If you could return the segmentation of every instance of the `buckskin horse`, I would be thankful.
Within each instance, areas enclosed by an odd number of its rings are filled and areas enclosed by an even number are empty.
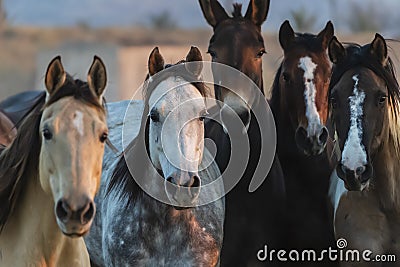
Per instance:
[[[335,206],[335,234],[337,238],[343,238],[347,241],[342,247],[343,251],[357,250],[361,253],[368,249],[373,253],[368,255],[371,261],[367,262],[361,257],[359,262],[341,262],[342,266],[386,266],[384,262],[374,261],[375,256],[381,254],[394,254],[398,256],[400,252],[399,228],[400,222],[400,120],[399,116],[400,90],[394,71],[392,60],[388,55],[388,51],[385,39],[381,35],[377,34],[372,42],[363,46],[352,44],[345,47],[334,37],[329,46],[329,53],[331,60],[334,64],[329,90],[331,115],[337,141],[340,151],[336,168],[336,172],[341,180],[334,176],[332,182],[332,196]],[[393,262],[386,262],[390,266],[398,266]]]
[[[239,135],[242,131],[246,132],[250,149],[246,168],[240,180],[232,190],[226,196],[226,218],[224,228],[224,241],[221,256],[221,266],[246,266],[250,264],[261,264],[257,259],[257,252],[267,244],[271,247],[281,247],[284,228],[282,219],[285,205],[285,193],[283,177],[278,158],[274,159],[270,173],[268,175],[268,163],[266,157],[261,157],[268,149],[274,151],[275,148],[267,147],[266,142],[273,143],[273,136],[267,141],[261,136],[269,134],[260,131],[260,123],[264,123],[265,117],[257,119],[253,111],[266,115],[269,109],[261,104],[265,101],[262,74],[262,56],[266,53],[260,25],[266,20],[269,8],[269,0],[251,0],[244,17],[241,12],[241,5],[235,3],[233,13],[230,17],[217,0],[199,0],[204,17],[213,28],[214,32],[209,44],[208,52],[212,58],[213,62],[221,63],[239,70],[252,80],[258,88],[254,91],[246,87],[241,87],[236,91],[229,90],[218,84],[223,77],[218,73],[213,73],[215,97],[222,104],[219,113],[223,125],[210,120],[206,122],[206,137],[213,140],[217,149],[216,160],[225,180],[231,179],[225,173],[231,157],[231,141],[223,128],[229,128],[231,113],[232,109],[243,122],[243,127],[232,134]],[[260,176],[265,177],[269,175],[256,191],[249,193],[249,187],[253,178]],[[260,165],[264,168],[260,173],[259,169]],[[238,174],[243,170],[237,170]]]
[[[305,249],[313,248],[319,250],[334,246],[333,228],[328,198],[329,178],[332,171],[325,148],[328,140],[328,131],[325,126],[328,115],[328,89],[331,72],[331,64],[327,54],[327,47],[334,33],[333,23],[328,22],[325,28],[317,35],[305,33],[295,33],[289,23],[285,21],[281,26],[279,33],[279,41],[284,53],[283,59],[277,72],[273,83],[270,104],[276,121],[278,143],[277,152],[283,170],[287,193],[288,243],[288,248]]]
[[[23,119],[14,141],[0,153],[0,266],[90,266],[89,257],[82,236],[89,231],[95,213],[94,196],[99,187],[104,144],[107,138],[106,112],[104,108],[102,96],[106,85],[106,74],[104,63],[96,56],[88,73],[88,82],[75,80],[64,71],[60,57],[56,57],[50,62],[45,77],[47,93],[43,92],[27,116]]]
[[[94,266],[218,266],[223,236],[224,206],[224,199],[219,197],[209,202],[205,202],[210,196],[223,195],[223,183],[214,180],[220,177],[220,172],[210,153],[203,147],[206,87],[199,77],[203,67],[201,53],[197,48],[192,47],[185,60],[174,65],[165,65],[158,48],[154,49],[149,57],[148,66],[149,73],[144,86],[144,109],[139,123],[140,129],[138,134],[129,144],[121,156],[117,157],[106,149],[101,187],[96,202],[100,208],[90,233],[85,239]],[[124,123],[122,114],[116,114],[110,121],[110,139],[121,147],[121,134],[127,129],[122,127]],[[111,114],[120,106],[130,102],[126,101],[121,103],[112,103],[108,106]],[[130,116],[137,111],[128,109],[126,115]]]

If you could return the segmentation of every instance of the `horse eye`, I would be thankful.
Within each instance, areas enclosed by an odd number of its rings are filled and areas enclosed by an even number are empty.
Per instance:
[[[331,97],[330,100],[330,102],[333,108],[336,108],[337,106],[337,101],[335,97]]]
[[[202,113],[202,114],[199,118],[200,121],[204,121],[206,117],[208,114],[208,112],[206,111]]]
[[[379,105],[384,105],[387,99],[387,97],[385,94],[384,96],[380,96],[379,99]]]
[[[44,140],[51,140],[53,136],[53,135],[49,129],[45,128],[42,133],[44,138],[46,139]]]
[[[210,53],[210,55],[213,59],[217,57],[216,52],[209,49],[207,52],[209,55]]]
[[[100,142],[103,143],[108,139],[108,134],[109,133],[105,132],[100,136]]]
[[[257,58],[261,58],[265,53],[266,55],[266,52],[264,48],[260,50],[257,54]]]
[[[290,78],[289,74],[285,72],[285,73],[282,74],[283,78],[285,82],[290,82]]]
[[[152,110],[150,113],[150,119],[154,122],[159,122],[159,114],[156,110]]]

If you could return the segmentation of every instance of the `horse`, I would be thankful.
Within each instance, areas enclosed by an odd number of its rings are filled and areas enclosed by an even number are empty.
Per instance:
[[[307,33],[295,33],[289,22],[285,21],[281,26],[279,32],[279,40],[284,56],[275,76],[271,91],[270,105],[274,115],[277,131],[277,152],[283,171],[287,193],[287,206],[288,248],[305,249],[324,249],[334,245],[334,239],[333,228],[328,198],[329,178],[333,168],[330,164],[325,148],[328,141],[328,130],[325,126],[328,115],[328,89],[331,71],[331,63],[328,57],[327,50],[329,42],[334,34],[334,28],[329,20],[325,28],[316,35]]]
[[[100,58],[95,57],[88,73],[88,82],[74,79],[64,71],[60,56],[56,56],[49,64],[45,76],[46,91],[41,94],[36,104],[21,123],[14,141],[0,153],[0,266],[89,266],[90,262],[83,238],[91,226],[95,212],[94,197],[99,187],[104,147],[108,132],[105,110],[102,97],[106,86],[106,69]]]
[[[6,146],[10,144],[15,137],[16,135],[16,130],[14,125],[11,120],[7,117],[5,113],[3,113],[0,109],[0,146]]]
[[[335,206],[335,237],[342,240],[341,249],[346,251],[357,250],[361,253],[367,249],[371,251],[366,260],[371,259],[368,263],[363,258],[358,262],[343,261],[341,266],[384,266],[382,262],[374,261],[375,255],[391,253],[399,256],[400,250],[399,242],[400,204],[399,199],[400,163],[400,125],[399,114],[400,88],[396,78],[392,61],[388,54],[388,49],[385,39],[377,33],[372,42],[362,46],[357,44],[349,44],[345,46],[335,38],[329,43],[329,56],[334,65],[329,89],[330,115],[335,133],[330,134],[335,136],[338,146],[338,152],[336,170],[338,177],[332,176],[332,200]]]
[[[280,166],[279,159],[275,156],[272,166],[268,164],[268,159],[261,156],[275,151],[275,147],[263,141],[262,135],[270,133],[261,132],[260,124],[268,120],[266,115],[269,109],[265,102],[262,73],[262,57],[266,52],[261,30],[261,26],[267,17],[270,0],[251,0],[244,17],[241,12],[242,6],[234,3],[233,16],[229,16],[217,0],[199,0],[204,17],[213,28],[214,33],[210,40],[208,51],[214,62],[230,66],[240,71],[253,81],[257,87],[255,91],[243,85],[237,91],[229,90],[219,85],[219,81],[224,78],[221,74],[213,72],[215,83],[214,87],[215,97],[222,106],[216,116],[220,116],[223,125],[212,120],[206,122],[206,137],[214,141],[217,150],[216,160],[225,181],[231,178],[226,172],[231,156],[231,141],[225,131],[231,124],[232,110],[241,120],[244,128],[229,132],[234,140],[242,132],[247,132],[247,137],[249,144],[249,157],[244,172],[236,186],[225,196],[226,202],[226,218],[224,228],[224,241],[221,254],[221,266],[242,266],[262,264],[257,260],[257,252],[267,244],[271,247],[280,247],[284,230],[282,223],[285,204],[285,191],[282,171]],[[258,189],[250,194],[248,189],[254,178],[259,176],[267,178]],[[272,134],[270,143],[274,144],[275,129],[271,128]],[[263,116],[257,119],[255,115],[255,111]],[[242,76],[238,75],[233,80]],[[237,170],[238,174],[243,170]],[[239,79],[236,83],[240,85]]]
[[[222,244],[224,215],[224,199],[220,198],[210,203],[203,203],[207,195],[223,194],[223,184],[216,179],[221,175],[209,152],[203,148],[204,126],[206,88],[199,78],[202,68],[202,59],[200,51],[193,46],[185,60],[174,65],[164,65],[163,58],[157,47],[150,54],[148,64],[148,74],[144,87],[144,108],[138,135],[130,142],[120,157],[115,157],[106,150],[104,161],[103,173],[100,191],[96,199],[99,209],[89,235],[85,239],[93,266],[218,266],[220,250]],[[110,139],[117,138],[114,144],[121,146],[122,118],[120,113],[117,120],[110,125]],[[113,107],[109,107],[110,113],[114,113],[114,109],[122,104],[117,102]],[[204,185],[214,183],[210,191],[205,189]],[[154,195],[161,195],[163,198],[155,198]],[[183,106],[179,103],[191,103]],[[185,163],[185,159],[189,159],[189,163]],[[167,133],[163,136],[162,129]]]

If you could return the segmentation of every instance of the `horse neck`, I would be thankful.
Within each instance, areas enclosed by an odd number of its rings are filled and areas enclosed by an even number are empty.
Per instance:
[[[82,248],[83,238],[72,239],[65,236],[58,227],[54,213],[54,206],[52,197],[43,191],[41,187],[38,175],[33,175],[27,179],[27,183],[22,190],[19,201],[16,205],[16,208],[7,222],[3,231],[0,235],[0,248],[8,247],[12,256],[16,256],[16,252],[23,248],[22,252],[17,254],[22,259],[31,263],[36,266],[64,266],[66,261],[74,261],[78,256],[80,264],[86,261],[80,258],[85,253],[79,252],[74,255],[72,247],[78,252]],[[7,263],[7,251],[3,251],[3,256]],[[15,257],[11,262],[19,261]],[[70,254],[65,259],[65,253]]]
[[[389,135],[388,139],[387,139],[374,157],[373,162],[374,175],[374,179],[375,179],[373,188],[377,193],[379,199],[383,208],[386,210],[393,210],[400,213],[400,151],[397,151],[393,137]]]

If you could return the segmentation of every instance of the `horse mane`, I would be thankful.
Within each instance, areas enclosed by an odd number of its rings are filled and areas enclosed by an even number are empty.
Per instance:
[[[282,61],[275,75],[272,86],[271,91],[271,97],[269,103],[271,107],[272,112],[276,112],[279,110],[280,104],[280,94],[279,81],[282,70],[283,65],[283,61]],[[275,118],[276,120],[276,114],[274,114]]]
[[[148,156],[148,145],[149,116],[149,98],[158,85],[167,78],[173,76],[178,76],[191,83],[200,93],[204,98],[208,93],[208,89],[203,81],[191,82],[199,79],[185,69],[184,61],[180,61],[175,64],[169,64],[165,66],[163,71],[157,73],[157,79],[153,80],[148,73],[143,88],[144,104],[144,108],[142,116],[140,129],[138,134],[127,147],[120,157],[112,174],[110,182],[107,189],[106,195],[109,195],[114,188],[121,188],[122,196],[128,197],[128,203],[130,203],[136,199],[143,192],[132,176],[143,177],[148,169],[152,164]],[[130,161],[129,169],[127,162],[129,156],[136,156],[136,159]],[[132,175],[131,171],[136,172]]]
[[[63,86],[53,93],[46,103],[46,92],[41,93],[34,105],[22,121],[15,140],[7,147],[0,147],[0,233],[16,206],[17,201],[29,179],[37,179],[39,172],[39,158],[41,147],[41,142],[39,126],[44,109],[48,107],[52,104],[65,97],[72,96],[86,104],[92,106],[105,113],[105,107],[98,101],[98,97],[90,89],[86,82],[79,80],[74,80],[71,76],[67,75],[67,79]]]
[[[333,66],[331,80],[329,87],[328,100],[330,103],[330,95],[333,88],[339,81],[344,74],[351,69],[359,67],[363,67],[371,70],[372,71],[385,82],[388,91],[389,103],[389,130],[390,134],[393,138],[394,145],[398,154],[400,154],[400,119],[398,114],[400,106],[400,88],[396,78],[394,65],[392,60],[389,56],[385,65],[384,66],[377,60],[369,54],[370,44],[362,46],[354,43],[351,43],[346,45],[346,57],[339,63]]]

